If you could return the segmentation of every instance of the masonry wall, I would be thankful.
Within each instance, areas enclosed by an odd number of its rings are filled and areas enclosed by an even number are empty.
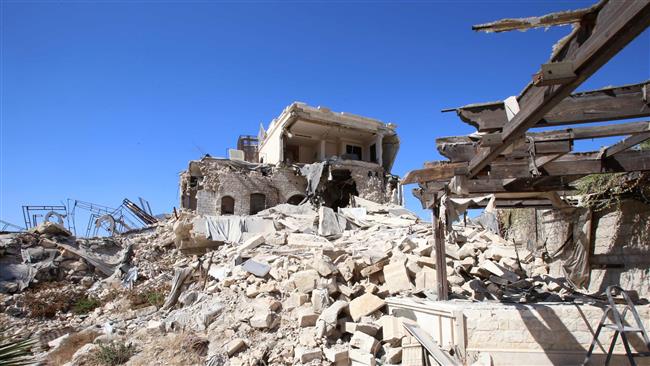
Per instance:
[[[606,265],[592,266],[588,288],[589,292],[603,292],[608,285],[618,285],[628,290],[636,291],[641,298],[650,298],[650,237],[650,206],[637,200],[623,200],[621,204],[602,211],[596,211],[592,213],[591,250],[591,258],[610,263]],[[560,248],[568,236],[569,218],[556,210],[513,209],[511,210],[500,210],[501,221],[507,238],[519,244],[527,245],[529,249],[539,252],[546,250],[551,253]],[[562,277],[562,259],[550,263],[550,275]],[[574,224],[579,225],[583,224],[577,216],[573,216]]]
[[[571,304],[554,304],[510,305],[481,303],[462,308],[466,323],[467,335],[467,351],[470,355],[482,351],[490,353],[495,365],[576,365],[581,364],[592,340],[594,332],[603,314],[603,310],[599,306]],[[636,307],[646,329],[650,328],[650,305]],[[607,348],[613,336],[613,331],[602,329],[599,340]],[[631,346],[638,351],[644,351],[642,339],[637,335],[630,335]],[[592,364],[603,364],[603,352],[597,347]],[[620,337],[615,348],[615,354],[621,355],[625,353]],[[613,364],[628,364],[622,358],[618,357]],[[641,365],[648,365],[650,360],[646,359]]]

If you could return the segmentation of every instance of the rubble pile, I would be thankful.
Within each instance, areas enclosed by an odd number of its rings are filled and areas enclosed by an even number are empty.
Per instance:
[[[27,266],[36,273],[26,287],[3,281],[0,324],[11,324],[16,331],[26,330],[42,340],[40,359],[57,364],[92,365],[99,347],[110,342],[122,342],[136,351],[127,364],[186,364],[233,365],[284,364],[388,365],[401,363],[402,345],[414,342],[401,326],[407,319],[387,313],[384,300],[390,296],[415,296],[435,299],[437,284],[431,224],[424,222],[401,206],[381,205],[355,197],[351,206],[335,211],[327,207],[279,205],[250,216],[202,216],[187,212],[146,229],[110,238],[76,239],[68,233],[37,232],[2,236],[3,254],[0,260]],[[528,251],[516,249],[496,234],[474,225],[456,227],[447,239],[447,270],[452,296],[459,299],[516,301],[557,300],[571,296],[571,291],[547,276],[548,265]],[[67,293],[76,300],[52,314],[34,316],[28,303],[47,302],[52,291]],[[37,261],[36,251],[49,252],[47,260]],[[168,349],[187,350],[181,354]]]

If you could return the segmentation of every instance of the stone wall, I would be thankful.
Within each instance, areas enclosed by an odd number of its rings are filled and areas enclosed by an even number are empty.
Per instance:
[[[593,334],[603,314],[603,310],[599,307],[590,305],[562,304],[548,304],[514,305],[479,303],[463,308],[467,332],[467,351],[469,355],[481,351],[490,353],[495,365],[544,365],[548,364],[577,365],[582,362],[593,338]],[[636,306],[646,329],[650,328],[650,305]],[[611,342],[614,332],[603,328],[599,337],[600,343],[607,347]],[[642,339],[636,335],[630,335],[631,346],[638,351],[644,351]],[[603,352],[597,347],[591,364],[602,364]],[[615,348],[615,354],[621,355],[625,353],[620,337]],[[623,359],[618,357],[614,364]]]
[[[612,207],[607,210],[592,212],[591,249],[593,255],[589,257],[592,262],[591,276],[588,286],[588,292],[602,292],[608,285],[619,285],[625,289],[637,291],[641,298],[650,298],[650,245],[650,206],[637,200],[624,200],[619,207]],[[512,209],[498,211],[505,237],[527,247],[532,251],[540,253],[545,250],[551,254],[562,247],[569,233],[569,222],[573,221],[575,227],[584,223],[577,215],[567,216],[556,210]],[[563,276],[562,266],[563,262],[561,258],[550,263],[550,275]],[[596,260],[610,263],[606,265],[595,266]]]

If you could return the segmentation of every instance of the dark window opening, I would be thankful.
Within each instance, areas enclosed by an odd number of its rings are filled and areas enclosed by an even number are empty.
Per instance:
[[[361,146],[351,145],[346,145],[346,154],[348,159],[353,160],[362,160],[362,150]]]
[[[302,203],[305,198],[305,196],[300,194],[298,194],[291,196],[287,201],[288,204],[294,205],[298,205]]]
[[[193,188],[197,187],[198,183],[198,177],[192,176],[190,176],[189,183],[189,187]]]
[[[332,179],[327,181],[322,196],[324,205],[333,209],[336,211],[339,207],[345,207],[349,206],[351,195],[358,196],[358,193],[355,180],[351,176],[351,172],[348,170],[341,169],[339,170],[332,170],[331,173]]]
[[[299,146],[295,145],[287,145],[285,149],[284,156],[284,161],[287,163],[296,163],[300,161],[299,158]]]
[[[374,144],[370,146],[370,161],[374,163],[378,163],[377,158],[377,148],[376,144]]]
[[[254,193],[250,195],[250,215],[253,215],[265,209],[266,207],[266,198],[264,194],[258,193]]]
[[[233,198],[229,196],[223,196],[221,200],[221,214],[224,215],[230,215],[234,214],[234,206],[235,202],[234,198]]]

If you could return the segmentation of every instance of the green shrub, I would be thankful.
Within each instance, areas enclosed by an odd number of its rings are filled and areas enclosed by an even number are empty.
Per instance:
[[[131,345],[128,346],[120,342],[112,342],[104,344],[99,344],[99,348],[96,353],[94,358],[97,363],[106,366],[112,366],[124,364],[136,353],[135,348]]]
[[[100,306],[100,302],[98,299],[91,297],[82,297],[77,300],[73,306],[72,311],[77,314],[86,314],[90,312],[96,308]]]

